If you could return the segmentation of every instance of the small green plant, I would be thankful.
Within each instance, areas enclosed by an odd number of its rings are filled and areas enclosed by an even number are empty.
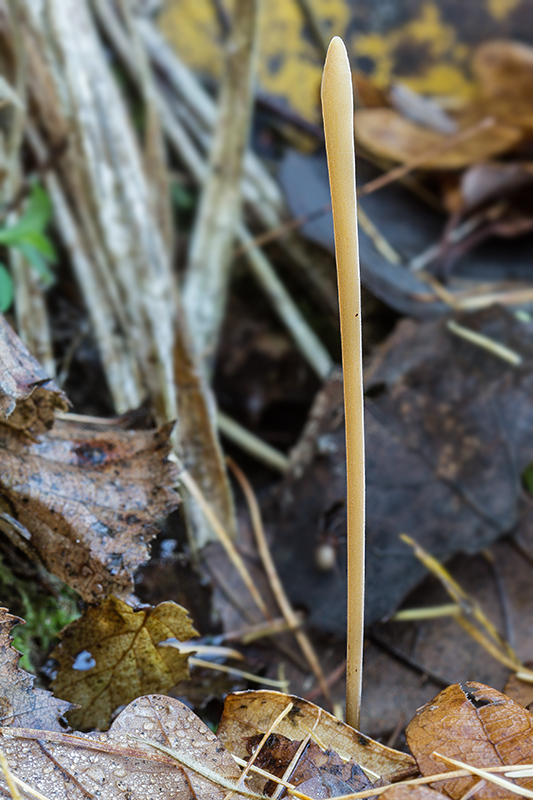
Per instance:
[[[27,202],[25,210],[17,222],[11,225],[0,224],[0,246],[17,249],[41,277],[45,285],[50,285],[53,281],[53,274],[50,269],[50,265],[56,258],[55,248],[45,232],[51,218],[52,210],[50,199],[47,194],[41,186],[34,184]],[[8,310],[13,302],[14,290],[12,277],[7,267],[0,261],[0,311],[4,312]]]
[[[8,605],[25,620],[26,624],[17,626],[13,633],[13,645],[22,655],[20,666],[32,672],[37,665],[32,663],[35,654],[49,651],[56,642],[56,636],[63,628],[79,616],[76,593],[54,576],[47,575],[46,578],[53,593],[47,594],[39,583],[16,576],[0,556],[0,605]]]

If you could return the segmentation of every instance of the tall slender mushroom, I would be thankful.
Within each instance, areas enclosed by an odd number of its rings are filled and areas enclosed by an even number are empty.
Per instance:
[[[345,45],[338,36],[331,41],[327,54],[322,81],[322,105],[334,224],[341,329],[345,414],[347,475],[348,602],[346,705],[346,722],[358,728],[360,712],[364,621],[364,558],[365,486],[360,284],[357,224],[353,114],[353,91],[350,67]]]

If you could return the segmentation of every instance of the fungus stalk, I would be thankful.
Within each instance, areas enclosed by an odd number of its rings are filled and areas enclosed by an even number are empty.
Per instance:
[[[335,37],[329,46],[322,81],[322,105],[333,214],[339,298],[344,387],[347,473],[347,530],[348,554],[346,720],[353,727],[358,727],[360,713],[364,622],[364,552],[365,484],[360,288],[357,224],[353,114],[353,93],[350,67],[345,46],[340,37]]]

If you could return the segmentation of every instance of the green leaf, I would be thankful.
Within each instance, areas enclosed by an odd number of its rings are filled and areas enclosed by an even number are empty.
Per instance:
[[[7,245],[15,245],[27,236],[38,234],[42,235],[51,218],[52,207],[48,196],[44,190],[38,185],[34,185],[31,194],[24,212],[17,222],[7,227],[0,229],[0,243]]]
[[[43,280],[46,285],[51,285],[54,280],[54,276],[42,254],[33,245],[23,242],[16,245],[17,249],[21,252],[30,265],[34,268]]]
[[[11,306],[14,298],[14,289],[12,277],[6,267],[2,264],[0,264],[0,311],[3,313],[7,311]]]
[[[523,485],[528,493],[533,495],[533,464],[530,465],[523,471],[522,476]]]
[[[56,251],[51,241],[45,235],[38,231],[30,231],[21,236],[18,242],[13,242],[12,246],[17,246],[20,248],[21,246],[28,245],[39,252],[45,259],[51,261],[56,259]]]
[[[27,204],[24,213],[18,221],[15,226],[30,231],[34,231],[43,232],[49,223],[52,215],[52,206],[48,195],[40,185],[34,184]]]

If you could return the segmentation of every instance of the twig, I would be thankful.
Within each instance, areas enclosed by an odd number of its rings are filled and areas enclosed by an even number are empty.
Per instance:
[[[453,578],[443,565],[410,537],[402,533],[399,538],[413,548],[415,555],[424,565],[442,584],[454,601],[460,605],[461,613],[454,616],[459,625],[494,658],[515,672],[527,675],[526,680],[533,681],[533,671],[527,669],[522,663],[510,645],[499,633],[491,621],[487,618],[479,604],[463,590],[461,586]]]
[[[217,411],[217,422],[219,430],[224,436],[243,450],[255,458],[271,468],[284,474],[289,470],[289,461],[288,457],[268,444],[236,422],[223,412]]]
[[[14,303],[19,335],[32,353],[39,361],[51,377],[55,376],[52,340],[44,296],[42,281],[19,249],[11,248],[9,255],[14,287]],[[15,0],[9,0],[8,4],[13,48],[15,74],[13,88],[3,79],[7,92],[7,98],[11,113],[6,116],[5,148],[4,159],[7,167],[2,189],[3,196],[16,197],[20,195],[24,186],[20,161],[20,153],[26,120],[27,94],[27,53],[24,46],[21,23],[21,10]],[[7,221],[15,222],[18,216],[18,209],[13,209],[10,214],[5,212]]]
[[[403,609],[395,613],[391,618],[392,621],[399,622],[418,621],[441,618],[451,616],[456,616],[461,613],[461,607],[456,603],[451,604],[445,604],[437,606]]]
[[[523,360],[522,356],[501,343],[496,342],[488,337],[463,326],[452,320],[448,320],[446,324],[450,331],[459,337],[489,352],[495,356],[505,361],[513,366],[520,366]]]
[[[286,327],[292,335],[304,356],[320,377],[324,378],[329,372],[333,364],[332,360],[323,345],[307,323],[296,305],[277,276],[269,260],[253,242],[253,237],[245,226],[241,224],[238,236],[241,245],[248,249],[247,257],[253,273]],[[165,132],[171,146],[190,171],[196,182],[200,184],[204,181],[206,174],[206,166],[204,157],[193,143],[189,134],[173,112],[170,104],[160,92],[159,99],[159,107]],[[136,69],[123,36],[112,16],[108,3],[103,0],[92,0],[99,19],[120,55],[124,63],[134,80],[138,80]],[[257,206],[257,211],[267,212],[274,226],[279,226],[279,218],[272,204]],[[140,31],[150,31],[148,45],[151,55],[155,58],[154,43],[163,41],[140,21]],[[170,58],[171,50],[163,43],[166,48],[167,57]],[[246,194],[246,184],[242,192]]]
[[[106,285],[94,268],[99,260],[99,248],[94,248],[90,258],[86,240],[82,236],[64,192],[58,179],[53,173],[48,173],[44,178],[44,183],[53,203],[56,222],[61,239],[71,258],[78,283],[84,296],[93,298],[93,302],[88,303],[88,309],[100,355],[116,408],[121,413],[140,405],[142,398],[142,391],[140,377],[135,361],[124,338],[117,336],[116,331],[114,307],[106,289]],[[31,146],[38,158],[44,159],[45,155],[44,145],[34,126],[28,126],[27,136]]]
[[[262,677],[249,672],[225,665],[213,663],[213,662],[191,656],[188,660],[190,665],[198,667],[205,668],[238,676],[246,680],[274,688],[284,693],[288,692],[288,682]]]
[[[211,131],[215,128],[217,113],[214,101],[191,70],[183,63],[161,34],[149,20],[139,20],[139,29],[154,63],[165,76],[172,88],[203,126],[206,131]],[[244,181],[254,186],[259,203],[267,203],[280,212],[283,206],[283,201],[280,189],[258,158],[251,150],[247,150],[244,161]],[[247,192],[243,190],[244,197]]]
[[[435,751],[431,754],[434,758],[461,769],[465,769],[468,772],[505,789],[505,790],[526,798],[533,798],[533,792],[525,788],[516,785],[491,773],[486,770],[467,764],[455,759],[445,756]]]
[[[197,483],[187,470],[182,468],[179,475],[179,480],[196,501],[202,510],[216,534],[217,537],[250,593],[254,601],[267,620],[271,619],[268,609],[255,584],[243,560],[225,529],[221,524],[203,495]]]
[[[395,264],[401,264],[403,260],[396,250],[390,244],[376,226],[370,219],[360,204],[358,210],[358,220],[361,227],[372,241],[377,251],[389,262]]]
[[[218,119],[210,153],[208,173],[203,185],[203,190],[192,236],[188,262],[183,287],[183,305],[194,346],[209,374],[211,370],[225,310],[230,273],[232,249],[241,212],[241,183],[242,165],[250,123],[261,0],[237,0],[234,10],[232,30],[228,40],[226,67],[220,95]]]
[[[228,458],[228,463],[244,494],[247,502],[258,550],[273,593],[280,609],[287,622],[291,627],[302,652],[306,658],[324,696],[332,707],[332,701],[328,686],[315,651],[306,633],[300,629],[298,618],[286,594],[270,552],[264,531],[260,510],[254,493],[245,475],[235,462]]]
[[[247,250],[247,256],[251,270],[270,300],[277,313],[291,334],[303,355],[319,377],[325,379],[333,367],[333,361],[326,349],[308,325],[263,252],[253,245],[253,237],[242,224],[239,229],[239,241]]]
[[[453,244],[460,242],[468,236],[485,221],[484,215],[476,215],[451,231],[448,237],[448,241]],[[437,242],[413,258],[408,265],[409,269],[416,272],[426,267],[439,256],[442,251],[442,244]]]
[[[405,163],[366,183],[358,191],[358,196],[362,197],[374,192],[407,175],[414,170],[426,164],[483,131],[493,127],[496,121],[494,117],[486,117],[448,138],[439,145],[431,148],[414,157]]]
[[[168,253],[172,256],[174,249],[174,240],[175,236],[172,212],[170,186],[164,139],[158,109],[157,97],[154,79],[145,46],[139,34],[137,23],[130,0],[118,0],[119,6],[127,26],[133,47],[133,56],[138,67],[139,81],[145,112],[145,129],[144,152],[146,173],[150,176],[149,186],[154,217],[158,220]]]
[[[333,686],[340,678],[344,676],[346,669],[346,660],[343,660],[330,674],[326,676],[326,682],[329,687]],[[315,688],[305,694],[303,699],[313,702],[320,696],[321,692],[320,686],[316,686]]]
[[[320,18],[317,13],[312,0],[296,0],[308,25],[318,49],[321,60],[324,60],[328,49],[329,40],[326,34]]]

